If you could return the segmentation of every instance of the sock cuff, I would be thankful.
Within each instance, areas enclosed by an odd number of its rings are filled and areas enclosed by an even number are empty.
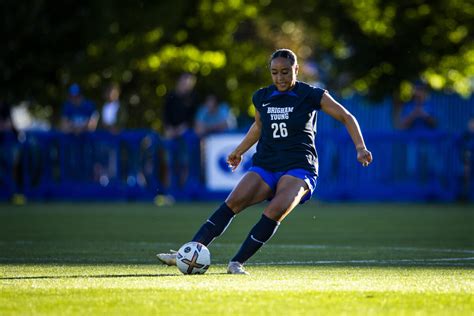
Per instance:
[[[280,222],[274,220],[268,217],[264,214],[262,214],[261,219],[263,221],[269,225],[279,226],[280,224]]]
[[[262,214],[261,219],[257,223],[252,229],[249,235],[251,239],[262,244],[266,243],[270,238],[274,235],[278,228],[280,223]]]
[[[224,202],[220,207],[221,210],[225,211],[225,213],[229,214],[227,215],[235,216],[235,214],[231,208],[225,203],[227,202]]]

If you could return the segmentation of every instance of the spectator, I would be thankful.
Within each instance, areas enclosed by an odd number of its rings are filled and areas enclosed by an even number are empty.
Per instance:
[[[471,117],[468,121],[466,130],[462,133],[459,146],[461,149],[462,171],[462,176],[461,193],[460,200],[465,201],[474,200],[474,117]]]
[[[22,150],[22,146],[18,139],[18,132],[13,123],[11,115],[11,108],[9,104],[0,100],[0,152],[2,153],[0,156],[0,183],[7,183],[7,189],[5,193],[10,196],[12,203],[21,205],[25,203],[26,199],[23,193],[23,183]]]
[[[64,101],[61,120],[61,129],[63,132],[79,134],[86,131],[94,131],[97,126],[99,116],[95,104],[91,101],[83,97],[80,90],[80,86],[75,83],[68,88],[68,100]]]
[[[88,181],[94,177],[94,168],[90,161],[91,153],[93,151],[92,144],[89,140],[86,132],[90,132],[95,131],[98,123],[99,116],[94,103],[83,96],[79,85],[75,83],[68,88],[68,99],[64,102],[62,112],[60,129],[65,133],[71,134],[67,137],[62,137],[60,146],[62,146],[65,171],[64,176],[66,179],[74,181]]]
[[[399,123],[400,129],[431,129],[436,127],[437,122],[432,113],[433,110],[428,98],[428,93],[426,84],[420,81],[415,83],[413,96],[411,100],[403,106]]]
[[[420,80],[414,83],[414,90],[412,99],[407,103],[403,104],[399,118],[398,126],[404,130],[409,130],[414,132],[412,136],[416,138],[419,132],[432,130],[437,126],[437,122],[433,114],[433,110],[432,105],[428,97],[428,93],[426,84]],[[416,175],[420,177],[419,181],[427,182],[436,177],[442,168],[436,160],[431,159],[438,154],[435,144],[423,142],[409,142],[406,146],[406,172],[411,177]]]
[[[101,123],[102,127],[111,132],[115,133],[119,131],[125,124],[126,117],[126,113],[124,107],[120,102],[120,87],[116,84],[111,84],[106,90],[105,95],[106,101],[102,108],[101,119]]]
[[[196,82],[196,78],[193,74],[187,73],[183,73],[179,78],[174,91],[171,91],[166,97],[164,108],[164,119],[165,137],[171,139],[175,139],[182,135],[191,128],[195,115],[197,107],[196,96],[194,89]]]
[[[105,100],[101,113],[101,127],[111,134],[118,134],[125,124],[127,114],[124,107],[120,101],[120,86],[112,82],[106,89],[104,94]],[[103,145],[95,147],[96,161],[94,165],[94,179],[99,182],[104,186],[109,184],[110,180],[115,180],[117,177],[118,163],[119,144],[115,141],[111,141],[112,139],[116,140],[118,138],[106,138],[110,140],[106,142]]]
[[[0,132],[12,132],[15,130],[14,129],[11,117],[11,107],[5,102],[0,101]]]
[[[187,73],[183,73],[179,78],[176,85],[175,90],[170,92],[166,97],[164,108],[164,134],[168,144],[169,151],[164,159],[166,165],[165,170],[171,171],[163,175],[164,177],[163,181],[166,187],[171,188],[171,191],[179,192],[180,189],[190,184],[190,166],[191,157],[193,157],[193,162],[197,164],[200,163],[195,158],[198,154],[198,143],[196,135],[192,128],[197,107],[196,96],[194,89],[196,82],[196,78],[193,74]],[[192,168],[194,173],[197,168]],[[194,178],[199,177],[194,174]]]
[[[236,128],[236,119],[232,112],[227,104],[223,102],[219,104],[217,97],[214,95],[208,95],[206,98],[204,103],[198,110],[195,121],[195,131],[198,136],[201,137],[205,136],[211,133],[222,132]]]

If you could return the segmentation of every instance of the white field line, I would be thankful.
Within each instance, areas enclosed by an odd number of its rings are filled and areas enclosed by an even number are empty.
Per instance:
[[[461,249],[439,248],[412,247],[390,246],[356,246],[334,245],[301,244],[273,244],[269,243],[264,247],[270,248],[293,249],[350,249],[354,250],[359,249],[387,250],[400,251],[409,251],[418,252],[420,251],[436,253],[457,253],[474,254],[474,249]],[[123,244],[133,244],[145,246],[151,246],[158,247],[162,246],[164,247],[179,248],[180,245],[176,243],[164,243],[142,242],[126,242]],[[242,244],[232,243],[212,243],[208,248],[217,248],[240,247]]]
[[[413,247],[401,247],[397,246],[393,247],[389,246],[378,246],[374,247],[368,246],[353,246],[321,245],[287,244],[269,244],[265,246],[270,248],[293,249],[316,249],[346,249],[350,250],[363,249],[382,250],[405,251],[409,251],[418,252],[420,251],[436,253],[457,253],[474,254],[474,250],[466,249],[433,248]],[[218,248],[233,246],[240,246],[240,244],[211,244],[210,247],[220,247]]]

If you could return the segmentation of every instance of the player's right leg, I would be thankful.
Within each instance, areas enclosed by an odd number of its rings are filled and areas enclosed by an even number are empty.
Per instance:
[[[234,216],[249,206],[258,203],[271,197],[273,193],[269,186],[263,181],[259,175],[253,172],[248,172],[234,189],[223,204],[210,216],[193,237],[192,241],[199,242],[207,246],[216,238],[224,232],[230,224]],[[176,252],[169,253],[161,253],[157,255],[158,259],[163,263],[169,265],[176,265]]]

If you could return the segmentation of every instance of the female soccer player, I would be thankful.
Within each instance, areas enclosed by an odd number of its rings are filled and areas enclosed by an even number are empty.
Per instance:
[[[271,55],[270,68],[273,84],[257,91],[253,96],[253,103],[256,109],[255,121],[240,144],[229,154],[227,161],[231,169],[235,170],[241,162],[242,155],[257,142],[257,150],[253,157],[253,165],[223,203],[200,228],[192,240],[207,245],[224,232],[234,217],[248,207],[265,200],[271,200],[262,213],[261,218],[251,230],[240,249],[229,263],[227,273],[232,274],[247,274],[242,265],[252,256],[273,236],[281,222],[299,203],[303,203],[310,198],[315,189],[318,170],[318,162],[315,142],[317,112],[321,110],[344,124],[355,146],[358,161],[364,166],[368,166],[372,161],[372,154],[366,147],[357,120],[340,104],[332,98],[328,92],[297,80],[298,66],[296,55],[290,49],[278,49]],[[176,253],[157,254],[159,260],[168,265],[176,265]]]

